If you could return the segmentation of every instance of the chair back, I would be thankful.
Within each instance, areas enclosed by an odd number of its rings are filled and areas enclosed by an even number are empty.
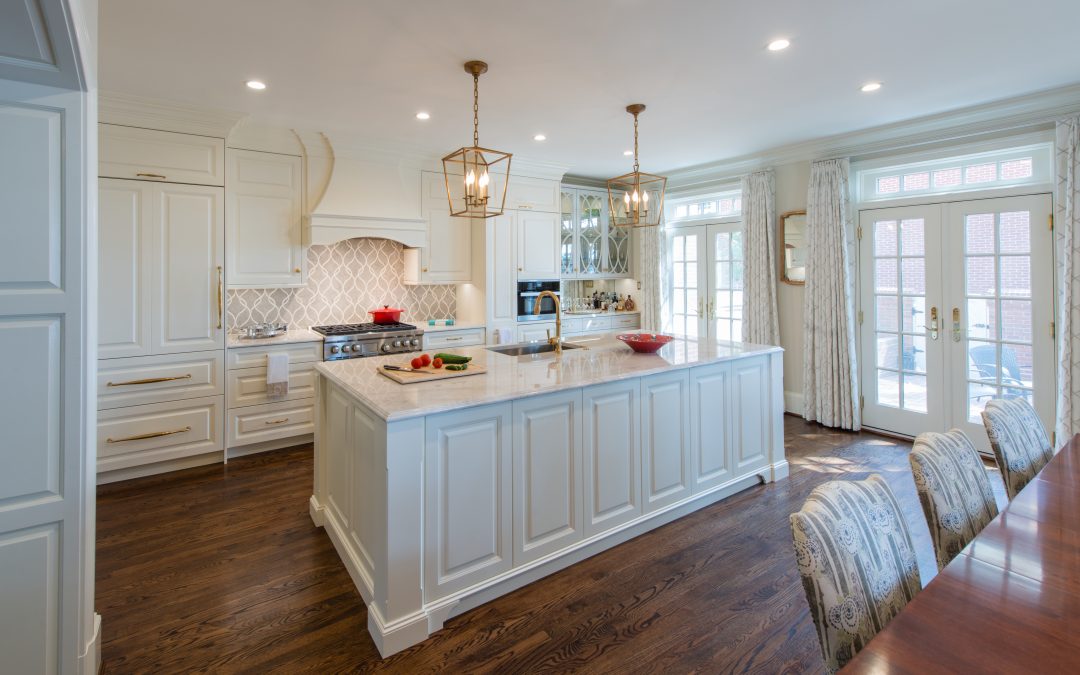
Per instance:
[[[1053,450],[1042,423],[1034,409],[1025,398],[995,399],[988,401],[982,413],[983,422],[1010,500],[1038,473],[1053,456]]]
[[[932,539],[939,570],[945,567],[999,512],[983,462],[970,439],[961,430],[953,429],[946,433],[928,432],[917,437],[909,457],[915,484]]]
[[[800,511],[790,516],[796,561],[828,671],[833,674],[842,667],[900,612],[922,587],[909,531],[894,495],[884,480],[878,474],[861,481],[832,481],[814,488]]]

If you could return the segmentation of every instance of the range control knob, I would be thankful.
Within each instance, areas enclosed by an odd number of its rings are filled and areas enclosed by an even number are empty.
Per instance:
[[[401,340],[394,340],[393,345],[394,348],[398,348],[402,347],[402,343]]]
[[[384,352],[388,352],[392,349],[391,348],[390,344],[386,343],[382,344],[381,349]]]
[[[343,353],[347,353],[352,351],[352,347],[349,345],[345,345],[340,348]]]
[[[418,339],[416,338],[412,338],[414,339],[411,339],[410,343],[413,347],[417,347],[420,344]]]
[[[330,350],[331,354],[338,354],[340,350],[338,346],[332,346]]]

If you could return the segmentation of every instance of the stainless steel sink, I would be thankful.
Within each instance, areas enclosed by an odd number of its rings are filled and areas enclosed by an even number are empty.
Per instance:
[[[498,353],[511,356],[522,356],[549,353],[553,353],[555,349],[554,345],[546,342],[532,342],[530,343],[524,343],[493,347],[489,347],[488,350]],[[562,343],[562,350],[579,349],[586,348],[583,346],[570,343]]]

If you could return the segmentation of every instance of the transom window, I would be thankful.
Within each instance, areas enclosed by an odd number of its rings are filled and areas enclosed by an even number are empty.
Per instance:
[[[896,199],[929,194],[940,194],[1051,182],[1053,154],[1051,144],[1043,143],[1035,145],[924,162],[859,171],[860,201],[865,202]]]
[[[740,216],[742,212],[741,193],[740,189],[706,196],[700,196],[692,199],[676,200],[669,201],[667,212],[668,222],[699,219],[713,219],[735,217]]]

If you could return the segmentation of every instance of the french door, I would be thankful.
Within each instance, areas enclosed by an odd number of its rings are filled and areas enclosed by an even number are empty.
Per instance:
[[[1052,429],[1054,404],[1053,271],[1050,195],[1035,195],[869,210],[860,212],[860,326],[863,402],[863,422],[866,426],[913,436],[925,431],[964,430],[982,451],[990,451],[980,414],[989,399],[1023,397],[1032,403],[1047,427]]]
[[[670,297],[666,320],[665,330],[677,335],[706,338],[712,340],[741,340],[743,299],[743,258],[740,226],[738,222],[673,228],[667,233],[667,245]]]

